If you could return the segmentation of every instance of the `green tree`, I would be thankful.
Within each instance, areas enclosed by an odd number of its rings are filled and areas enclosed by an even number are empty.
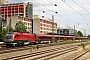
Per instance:
[[[3,29],[3,34],[6,35],[6,34],[8,31],[9,30]]]
[[[8,32],[12,32],[14,29],[13,28],[9,26],[9,27],[6,28],[7,33]]]
[[[16,23],[15,28],[15,30],[19,32],[26,32],[26,27],[22,21],[20,20]]]
[[[0,42],[4,40],[4,36],[1,25],[0,26]]]
[[[7,32],[12,32],[14,29],[11,27],[6,27],[6,29],[3,29],[3,33],[5,36]]]
[[[82,32],[80,31],[77,32],[78,36],[83,36]]]
[[[90,38],[90,34],[89,33],[88,38]]]
[[[0,41],[1,43],[4,39],[4,34],[2,33],[0,33]]]
[[[76,36],[78,36],[78,33],[76,32],[73,34]]]

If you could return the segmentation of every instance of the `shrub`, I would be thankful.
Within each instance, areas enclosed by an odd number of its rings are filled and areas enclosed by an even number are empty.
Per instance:
[[[83,48],[84,50],[86,46],[86,44],[85,43],[81,43],[81,45]]]

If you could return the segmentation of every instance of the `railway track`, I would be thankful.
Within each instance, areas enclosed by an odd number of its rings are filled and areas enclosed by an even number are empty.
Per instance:
[[[13,52],[22,51],[26,50],[35,49],[37,48],[37,45],[32,45],[34,46],[28,45],[30,46],[24,46],[11,48],[0,48],[0,54],[10,53]],[[38,44],[39,48],[48,47],[57,45],[61,45],[59,44],[47,44],[41,45],[43,44]],[[78,45],[78,44],[77,43],[77,45]]]
[[[65,44],[65,46],[62,45],[61,47],[58,48],[47,50],[46,51],[40,51],[41,52],[29,53],[30,54],[20,55],[20,56],[15,56],[15,57],[6,58],[1,60],[12,60],[12,59],[18,59],[19,60],[19,59],[25,59],[25,58],[34,57],[34,56],[39,56],[39,55],[42,55],[42,57],[37,57],[37,58],[32,59],[33,60],[41,58],[41,59],[45,57],[46,57],[51,55],[52,57],[49,57],[44,59],[45,60],[45,59],[47,60],[57,56],[56,57],[60,55],[62,55],[69,52],[74,51],[76,47],[75,46],[81,45],[76,43],[76,44],[73,44],[73,45],[72,44]],[[3,48],[2,51],[0,51],[0,54],[11,53],[11,52],[18,52],[19,51],[29,50],[33,48],[33,49],[36,49],[36,47],[37,45],[34,45],[34,46],[23,46],[23,47],[7,48],[4,50]],[[40,45],[39,43],[38,46],[39,46],[39,48],[43,48],[43,47],[50,47],[50,46],[54,46],[57,45],[58,46],[59,44],[52,45],[52,44],[50,45],[50,44],[45,44],[45,45],[43,45],[42,44]],[[45,56],[45,55],[42,55],[42,54],[47,54],[48,53],[51,52],[51,54],[49,54]],[[64,49],[69,48],[67,50],[64,50],[64,51],[60,51]],[[72,49],[71,50],[69,49],[72,46]],[[59,52],[63,52],[63,53],[59,53]],[[55,50],[56,52],[54,52]],[[54,53],[52,53],[53,51]],[[55,56],[52,56],[55,55]],[[11,49],[9,50],[9,49]],[[58,53],[59,53],[59,54]],[[30,60],[31,60],[31,59]]]
[[[36,46],[38,45],[32,45],[34,46],[28,45],[30,46],[24,46],[11,48],[0,48],[0,54],[2,54],[14,52],[26,50],[35,49],[38,48]],[[38,44],[39,48],[48,47],[57,45],[61,45],[59,44],[43,44],[45,45],[41,44]],[[75,43],[78,45],[80,44]]]
[[[13,52],[25,50],[33,48],[36,48],[33,46],[34,47],[30,46],[26,46],[28,47],[22,46],[24,47],[20,47],[8,48],[1,48],[0,50],[0,54],[3,54]]]
[[[56,52],[52,51],[55,53],[50,53],[50,54],[39,57],[31,59],[32,60],[40,59],[43,60],[48,60],[61,55],[68,53],[75,50],[76,47],[70,47],[72,48],[68,48],[64,50],[60,50]]]
[[[73,60],[77,60],[81,57],[85,55],[86,53],[90,52],[90,50],[88,50],[79,55],[74,58]]]
[[[23,59],[30,58],[30,60],[35,60],[39,59],[44,58],[44,60],[47,60],[52,58],[53,57],[55,57],[69,52],[74,51],[77,46],[72,47],[68,46],[67,48],[67,46],[65,47],[57,48],[43,51],[35,52],[36,53],[31,53],[24,55],[17,56],[9,58],[3,59],[1,60],[9,60],[16,59],[20,60]],[[44,57],[48,57],[49,58],[46,58]],[[49,57],[50,55],[51,57]],[[58,53],[59,53],[59,54],[58,55]]]
[[[36,49],[36,46],[38,45],[30,45],[28,46],[23,46],[10,48],[3,47],[5,48],[0,48],[0,54],[8,53],[13,52],[26,50],[31,49]],[[47,47],[52,46],[54,45],[46,45],[48,44],[42,45],[38,44],[39,48]]]

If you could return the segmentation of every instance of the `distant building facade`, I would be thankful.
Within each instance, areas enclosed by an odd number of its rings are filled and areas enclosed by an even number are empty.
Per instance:
[[[72,36],[76,33],[74,32],[78,32],[72,28],[68,26],[65,27],[60,27],[57,29],[57,33],[61,35],[72,35]]]

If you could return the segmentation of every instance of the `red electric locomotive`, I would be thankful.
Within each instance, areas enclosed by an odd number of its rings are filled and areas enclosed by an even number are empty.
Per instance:
[[[18,45],[22,45],[31,43],[35,43],[35,39],[34,36],[35,38],[34,34],[26,33],[13,32],[8,32],[6,35],[6,37],[4,41],[4,44],[8,46],[9,45],[15,45],[13,46]]]

